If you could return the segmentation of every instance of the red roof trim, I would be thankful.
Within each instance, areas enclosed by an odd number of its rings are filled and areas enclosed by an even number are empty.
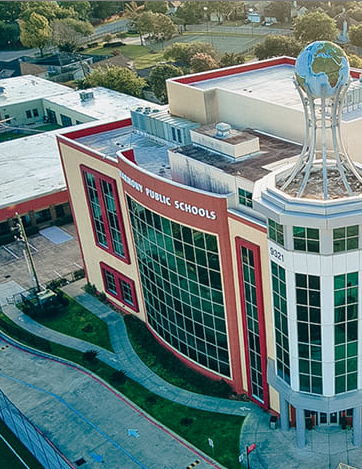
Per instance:
[[[218,78],[256,70],[261,69],[268,68],[272,66],[281,65],[295,65],[295,59],[290,57],[279,57],[263,61],[250,63],[232,67],[210,71],[202,73],[195,75],[189,75],[185,77],[181,77],[170,81],[172,81],[184,84],[191,84],[196,82]]]
[[[131,118],[127,118],[120,121],[113,122],[89,127],[83,129],[70,132],[61,135],[71,139],[77,139],[86,136],[103,132],[114,130],[118,128],[122,128],[124,127],[131,126],[132,124]]]

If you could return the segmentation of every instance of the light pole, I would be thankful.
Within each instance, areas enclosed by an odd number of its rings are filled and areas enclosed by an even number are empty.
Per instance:
[[[208,8],[209,7],[205,6],[203,8],[206,15],[206,22],[207,36],[209,37],[209,41],[213,46],[213,40],[211,30],[211,28],[209,32],[209,17],[207,11],[208,13]]]
[[[23,250],[29,272],[29,273],[35,284],[36,293],[39,293],[41,289],[36,272],[35,267],[34,261],[32,256],[29,244],[25,230],[22,221],[21,216],[17,213],[15,213],[16,219],[17,220],[14,227],[14,231],[17,231],[15,237],[18,241],[22,241],[24,244],[24,250]]]

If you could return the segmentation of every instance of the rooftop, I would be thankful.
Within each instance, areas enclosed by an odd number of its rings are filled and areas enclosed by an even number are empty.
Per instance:
[[[140,134],[131,126],[91,135],[75,139],[80,143],[111,158],[116,158],[118,151],[133,149],[136,163],[143,168],[152,173],[170,178],[169,165],[170,165],[167,150],[171,149],[181,154],[222,170],[234,176],[240,176],[254,182],[272,171],[269,167],[273,167],[284,159],[299,155],[301,149],[300,145],[282,140],[250,130],[239,133],[238,139],[247,139],[259,137],[260,147],[260,152],[246,157],[241,161],[234,161],[213,151],[194,145],[189,145],[175,148],[174,144],[166,145],[146,136]]]
[[[0,107],[11,105],[24,102],[31,101],[57,95],[65,96],[65,94],[75,92],[71,88],[41,78],[36,76],[28,75],[10,78],[0,80],[0,87],[4,89],[4,93],[0,94]]]
[[[94,98],[89,98],[83,101],[81,100],[80,95],[81,91],[77,91],[73,90],[65,95],[59,95],[47,97],[47,101],[83,114],[96,120],[105,118],[106,116],[110,120],[118,120],[129,116],[131,110],[138,106],[146,106],[151,104],[148,101],[132,96],[102,87],[96,87],[84,91],[93,92]],[[160,107],[153,103],[154,108]]]
[[[0,188],[0,208],[6,207],[62,190],[66,190],[66,184],[63,174],[55,135],[86,127],[93,125],[88,122],[79,126],[68,127],[63,129],[42,133],[0,143],[0,170],[2,181]],[[147,101],[100,87],[89,90],[94,92],[95,98],[81,102],[79,92],[60,85],[55,85],[62,88],[66,88],[67,92],[47,99],[68,109],[79,111],[97,121],[97,125],[103,120],[111,121],[128,118],[130,114],[130,109],[150,103]],[[29,82],[29,77],[24,81],[18,82],[18,78],[0,81],[8,83],[17,81],[17,85],[26,93],[33,90],[32,86],[37,89],[37,82],[41,87],[44,83],[54,85],[52,82],[34,77],[34,85],[28,86]],[[116,145],[113,154],[120,148]],[[0,106],[3,100],[0,95]],[[9,89],[8,84],[4,88]],[[18,89],[18,98],[20,94]]]
[[[205,90],[215,88],[219,88],[238,93],[248,95],[263,100],[291,107],[303,108],[302,106],[299,95],[295,88],[293,83],[294,71],[294,65],[278,65],[251,71],[241,72],[234,74],[205,80],[190,84],[189,86]]]
[[[238,176],[254,182],[260,179],[269,173],[282,161],[289,158],[298,156],[301,150],[301,146],[295,143],[289,142],[248,129],[246,133],[248,137],[251,136],[259,138],[260,152],[245,157],[241,160],[237,160],[233,161],[229,158],[207,149],[192,145],[177,148],[178,152],[186,156],[215,167],[233,176]]]

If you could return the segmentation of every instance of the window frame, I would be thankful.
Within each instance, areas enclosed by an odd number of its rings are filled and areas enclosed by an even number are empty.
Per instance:
[[[293,248],[295,251],[312,253],[319,254],[320,252],[320,229],[316,228],[297,226],[293,226]],[[296,247],[298,242],[304,242],[304,248]],[[316,237],[310,236],[313,232],[317,232],[318,236]],[[313,244],[317,244],[317,250],[312,249]],[[297,230],[300,230],[301,234],[296,233]]]
[[[137,295],[134,281],[118,271],[114,269],[101,261],[100,265],[102,276],[104,288],[105,292],[113,297],[119,301],[123,303],[123,305],[128,307],[138,314],[139,310]],[[132,298],[132,303],[124,299],[123,293],[120,285],[120,281],[121,281],[129,286]],[[107,272],[114,276],[115,283],[116,293],[113,291],[107,288],[108,283],[106,279]]]
[[[284,231],[284,225],[279,224],[279,223],[274,220],[269,218],[268,221],[268,235],[269,239],[270,239],[279,245],[283,247],[285,246]],[[275,235],[271,234],[275,232]]]
[[[130,260],[128,246],[123,219],[122,213],[120,205],[116,180],[111,178],[110,177],[84,165],[80,165],[82,176],[84,191],[88,207],[88,211],[92,226],[94,239],[96,246],[109,253],[128,264],[130,264]],[[110,184],[112,188],[120,234],[123,247],[124,255],[122,256],[114,250],[113,244],[107,211],[102,185],[102,180]],[[86,177],[86,173],[91,174],[94,178],[104,227],[107,246],[102,245],[97,238],[95,223],[90,201],[89,196]]]
[[[351,251],[359,249],[359,225],[349,225],[351,226],[341,227],[333,229],[333,253],[339,253]],[[357,245],[356,247],[348,248],[348,241],[350,241],[351,240],[355,240],[357,241]],[[352,228],[357,228],[357,234],[348,236],[348,230]],[[337,230],[344,230],[344,234],[343,237],[337,237],[336,234]],[[342,249],[337,249],[337,243],[340,243],[338,242],[343,242],[344,244],[344,248]]]
[[[249,208],[251,208],[253,207],[252,198],[253,193],[242,188],[238,188],[238,203]]]

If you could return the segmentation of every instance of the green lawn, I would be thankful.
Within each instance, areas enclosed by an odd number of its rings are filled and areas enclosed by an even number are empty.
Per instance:
[[[32,455],[27,449],[14,435],[2,421],[0,421],[0,433],[6,440],[10,445],[31,469],[43,469],[43,467]],[[0,467],[4,468],[19,469],[24,469],[25,467],[23,464],[14,454],[3,441],[4,440],[0,439]]]
[[[184,438],[198,448],[211,456],[213,452],[208,444],[208,438],[212,438],[214,442],[215,453],[213,457],[227,468],[232,469],[241,469],[238,461],[240,432],[244,417],[233,416],[202,411],[177,404],[162,398],[148,391],[144,387],[128,378],[123,385],[115,385],[112,377],[115,370],[97,359],[91,365],[84,362],[82,353],[64,346],[52,343],[31,334],[14,323],[0,311],[0,328],[22,342],[55,355],[85,366],[117,389],[160,422]]]
[[[36,318],[37,321],[45,326],[67,335],[75,337],[86,341],[104,348],[113,352],[107,325],[100,319],[71,298],[67,297],[69,299],[69,303],[67,306],[60,309],[59,313],[54,316],[42,318]]]
[[[164,60],[163,55],[163,51],[152,53],[149,48],[145,46],[129,44],[130,45],[121,46],[112,48],[112,50],[118,50],[120,53],[134,61],[135,67],[137,69],[143,69],[155,65],[161,61]],[[101,46],[96,46],[98,47],[87,49],[83,53],[89,54],[100,55],[104,55],[111,54],[110,48],[104,48]]]

